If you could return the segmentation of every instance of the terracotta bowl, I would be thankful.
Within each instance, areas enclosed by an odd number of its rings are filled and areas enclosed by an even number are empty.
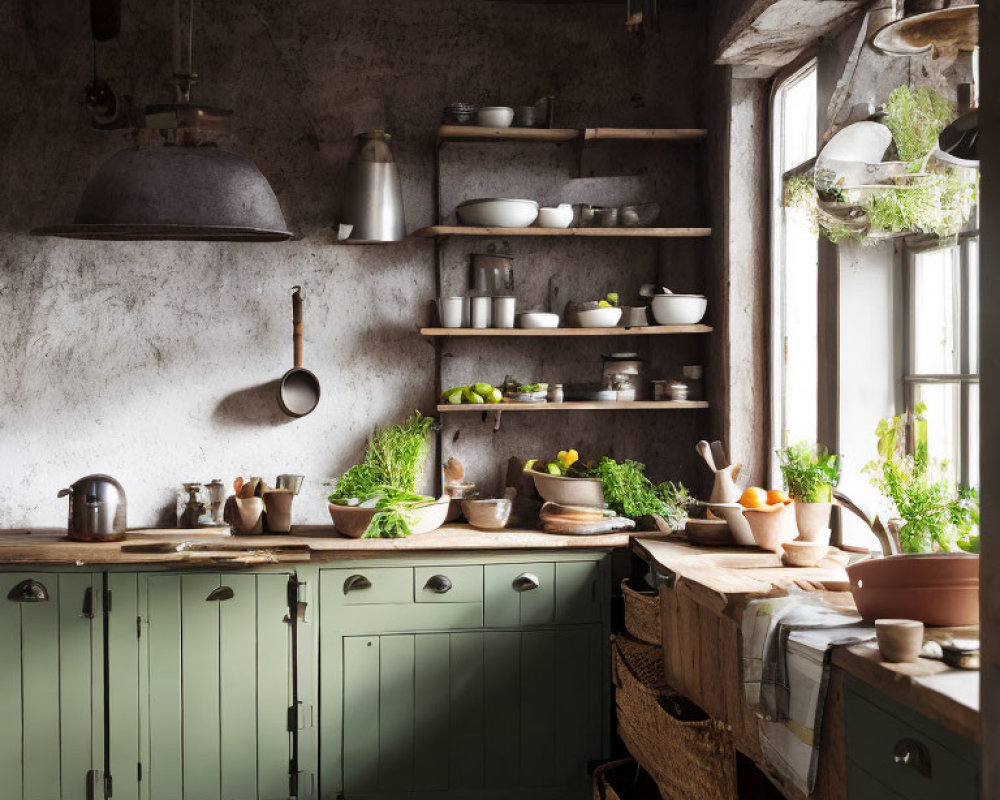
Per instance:
[[[375,508],[364,508],[356,506],[345,506],[327,503],[334,526],[339,534],[352,538],[361,538],[376,512]],[[444,496],[429,505],[407,511],[405,516],[413,534],[427,533],[438,529],[444,524],[450,503],[450,497]]]
[[[826,556],[828,549],[828,541],[793,540],[781,543],[784,552],[782,561],[785,565],[795,567],[815,567]]]
[[[743,509],[743,516],[749,524],[756,545],[766,550],[781,554],[783,542],[794,540],[798,534],[793,503],[776,510],[770,511],[755,509]]]
[[[979,623],[979,558],[977,554],[955,553],[927,553],[898,555],[858,562],[846,568],[854,600],[860,615],[867,620],[886,618],[917,620],[928,625],[947,626],[975,625]]]
[[[808,503],[798,501],[794,502],[796,521],[800,539],[806,541],[816,541],[822,538],[823,534],[829,532],[832,503]]]

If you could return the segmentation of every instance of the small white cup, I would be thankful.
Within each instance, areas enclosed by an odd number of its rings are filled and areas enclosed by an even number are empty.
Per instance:
[[[513,328],[515,321],[516,298],[512,296],[497,296],[492,298],[492,321],[493,327],[500,328]]]
[[[441,326],[445,328],[462,328],[467,315],[468,298],[464,297],[442,297],[438,299],[438,310]]]
[[[491,324],[491,314],[492,298],[488,297],[473,297],[471,300],[471,327],[476,329],[489,328]]]

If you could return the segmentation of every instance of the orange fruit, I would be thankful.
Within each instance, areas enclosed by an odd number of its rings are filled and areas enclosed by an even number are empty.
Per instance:
[[[766,497],[766,503],[770,505],[779,504],[789,504],[792,500],[784,490],[768,490]]]
[[[767,493],[764,489],[757,487],[748,487],[741,496],[739,501],[741,505],[747,508],[755,509],[760,508],[767,503]]]

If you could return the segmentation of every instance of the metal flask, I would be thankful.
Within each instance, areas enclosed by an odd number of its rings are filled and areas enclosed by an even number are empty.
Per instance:
[[[405,228],[400,177],[389,146],[390,135],[383,131],[360,133],[358,149],[348,166],[343,199],[339,239],[348,243],[378,243],[400,241],[405,237]]]
[[[68,534],[70,538],[83,541],[116,541],[124,538],[126,534],[126,498],[124,490],[120,483],[111,476],[97,474],[85,476],[73,483],[70,488],[60,490],[58,497],[69,496]]]

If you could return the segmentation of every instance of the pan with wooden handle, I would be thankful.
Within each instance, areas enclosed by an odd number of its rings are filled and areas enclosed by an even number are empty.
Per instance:
[[[304,327],[302,306],[303,298],[300,286],[294,286],[292,292],[294,367],[288,370],[280,380],[278,398],[280,408],[287,415],[293,417],[302,417],[312,412],[318,403],[320,396],[320,383],[314,374],[303,367],[303,331]]]

